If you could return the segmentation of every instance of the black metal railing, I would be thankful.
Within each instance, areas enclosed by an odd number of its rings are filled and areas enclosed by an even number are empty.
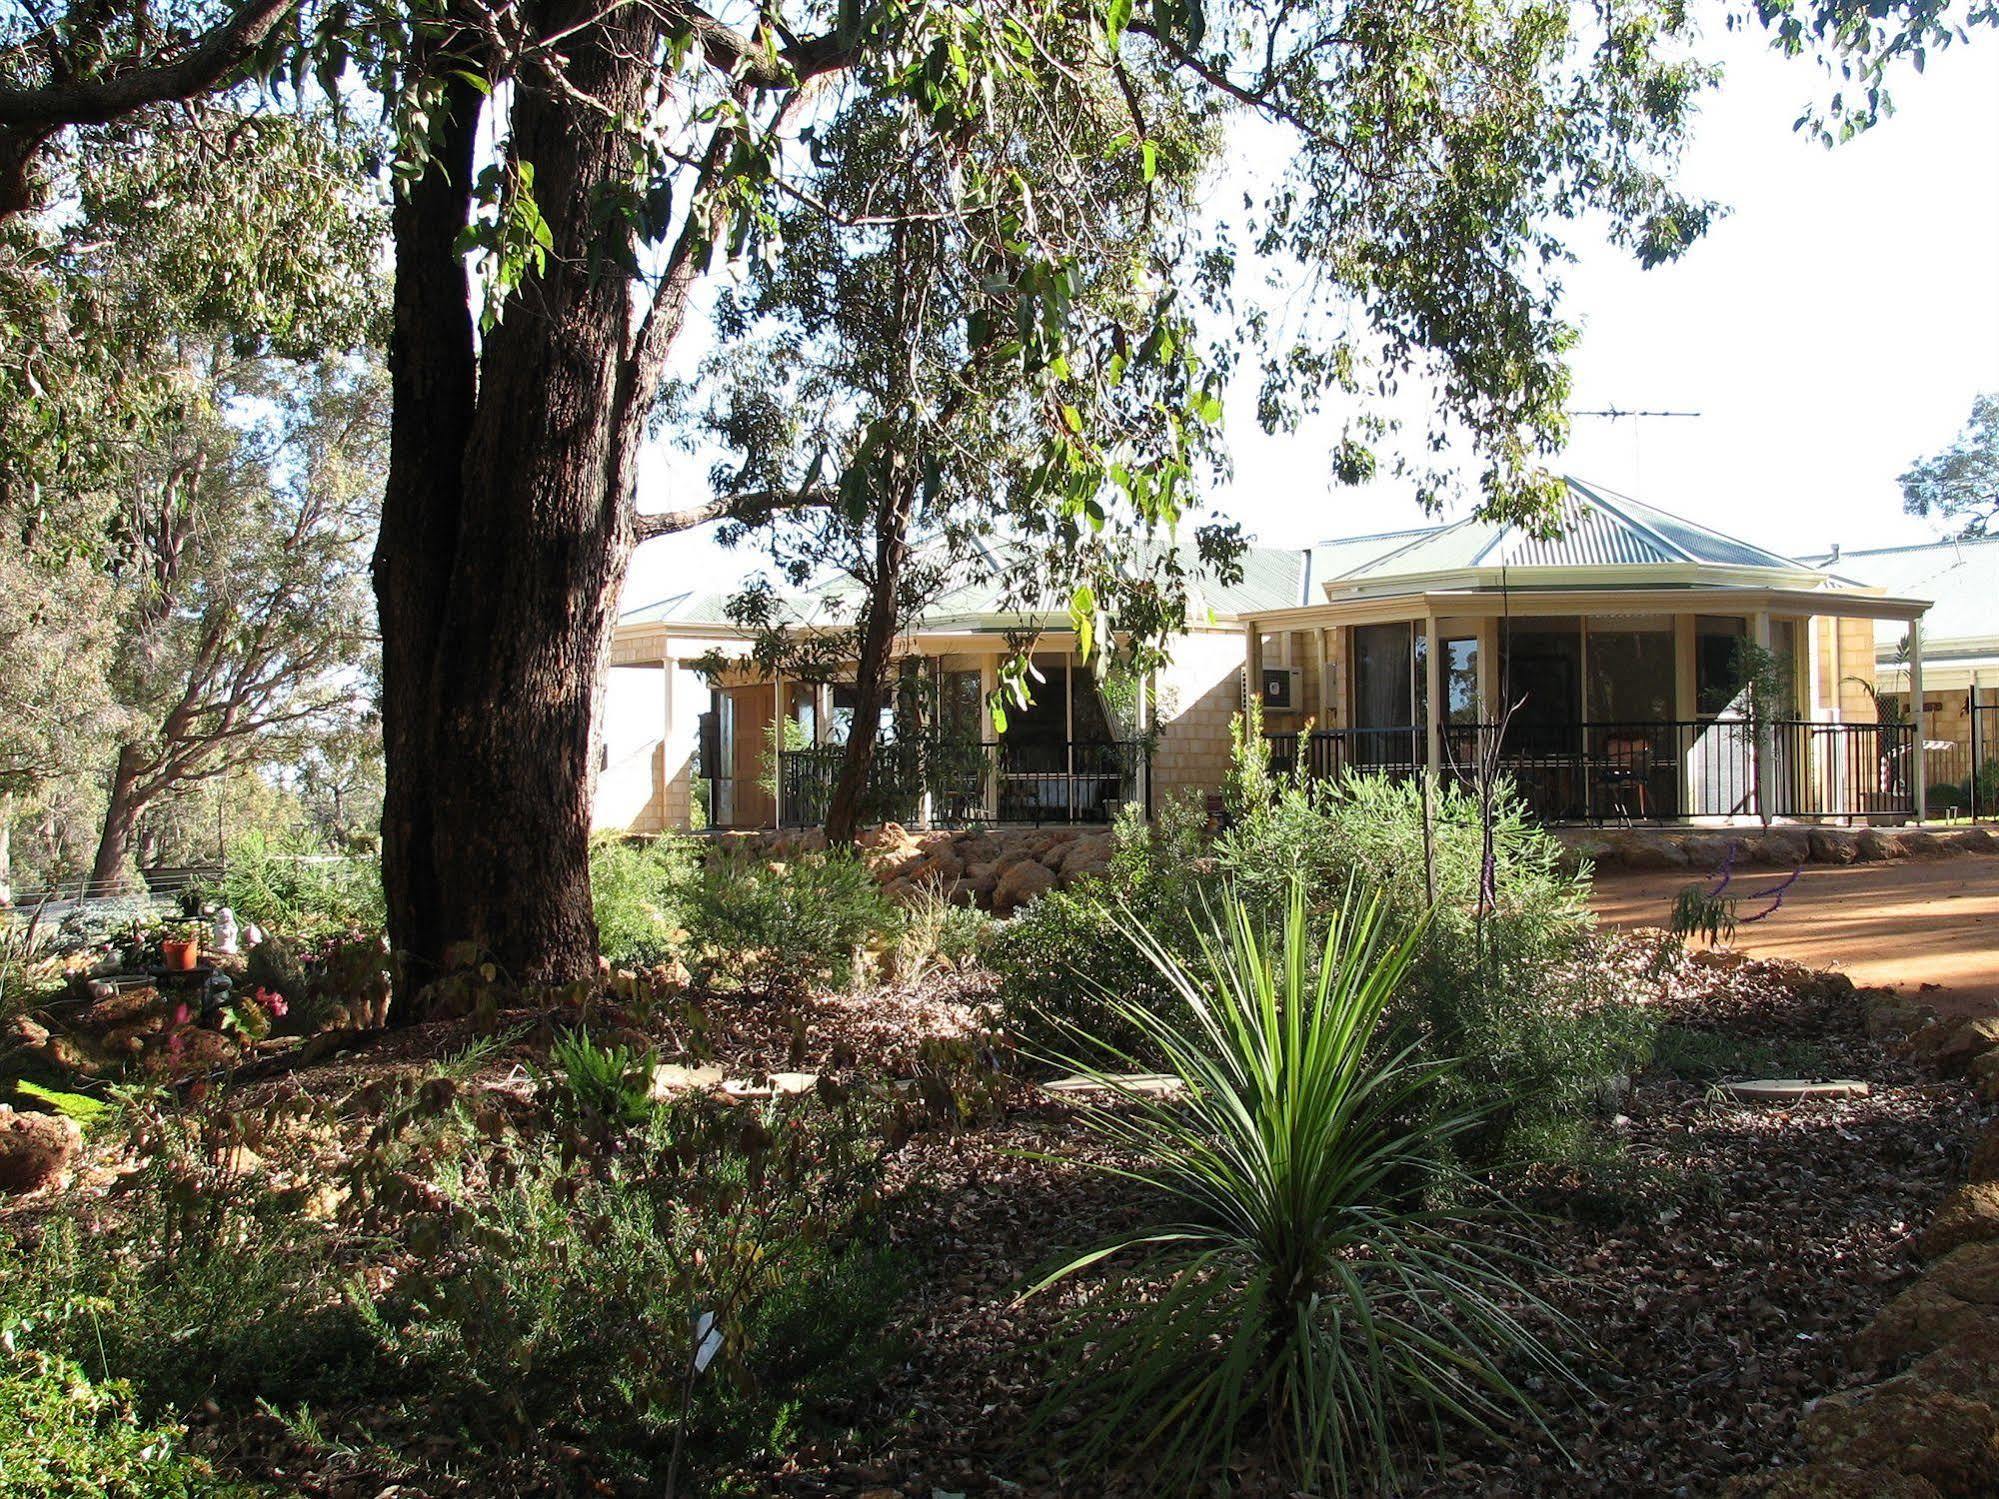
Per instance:
[[[1913,736],[1907,725],[1717,719],[1685,721],[1605,721],[1510,725],[1495,760],[1534,816],[1545,822],[1668,821],[1752,816],[1862,819],[1913,815]],[[1350,771],[1406,777],[1428,764],[1427,732],[1421,725],[1269,735],[1272,770],[1287,774],[1302,762],[1307,776],[1326,777]],[[1494,744],[1498,725],[1450,724],[1440,729],[1442,772],[1464,783],[1473,780]]]
[[[1145,794],[1147,746],[1138,742],[1061,742],[1038,744],[941,739],[893,740],[877,744],[861,809],[861,821],[958,826],[979,823],[1108,823],[1125,806]],[[781,824],[797,828],[823,823],[845,756],[845,745],[830,745],[780,753]]]

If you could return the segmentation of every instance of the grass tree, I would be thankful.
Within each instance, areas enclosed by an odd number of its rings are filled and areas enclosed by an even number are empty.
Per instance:
[[[1189,1483],[1259,1432],[1286,1458],[1303,1490],[1345,1492],[1391,1475],[1412,1440],[1453,1420],[1493,1428],[1537,1420],[1524,1379],[1567,1379],[1556,1356],[1524,1319],[1561,1325],[1528,1287],[1533,1268],[1509,1250],[1504,1225],[1446,1201],[1478,1201],[1476,1192],[1442,1193],[1452,1139],[1477,1121],[1435,1109],[1429,1096],[1450,1066],[1386,1044],[1383,1018],[1422,941],[1421,927],[1390,938],[1381,899],[1353,894],[1317,931],[1301,883],[1295,883],[1278,929],[1266,931],[1245,904],[1231,899],[1206,921],[1198,961],[1186,962],[1141,928],[1129,934],[1157,971],[1167,1002],[1141,1005],[1110,994],[1104,1003],[1141,1043],[1128,1049],[1083,1036],[1068,1064],[1096,1082],[1104,1100],[1081,1110],[1082,1127],[1112,1148],[1096,1168],[1148,1189],[1153,1220],[1063,1264],[1034,1287],[1034,1295],[1114,1263],[1123,1279],[1085,1297],[1067,1327],[1068,1367],[1040,1417],[1049,1424],[1083,1413],[1068,1435],[1083,1462],[1136,1456]],[[1125,1080],[1141,1055],[1178,1085],[1166,1093]]]

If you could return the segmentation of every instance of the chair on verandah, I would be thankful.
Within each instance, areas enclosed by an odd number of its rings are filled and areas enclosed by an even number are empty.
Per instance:
[[[1651,813],[1649,784],[1652,770],[1653,748],[1648,737],[1619,735],[1604,739],[1596,775],[1597,786],[1604,792],[1607,804],[1615,808],[1621,821],[1628,826],[1632,822],[1631,807],[1635,800],[1639,819],[1649,820]]]

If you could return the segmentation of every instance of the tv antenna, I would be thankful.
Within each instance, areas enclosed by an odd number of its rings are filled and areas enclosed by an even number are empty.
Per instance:
[[[1604,419],[1612,421],[1629,420],[1632,428],[1634,472],[1632,487],[1635,496],[1643,499],[1642,470],[1642,429],[1645,421],[1651,419],[1699,419],[1703,414],[1698,411],[1660,409],[1623,409],[1613,405],[1602,408],[1572,411],[1570,416]]]

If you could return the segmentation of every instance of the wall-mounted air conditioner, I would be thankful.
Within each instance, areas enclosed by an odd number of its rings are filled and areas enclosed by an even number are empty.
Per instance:
[[[1262,673],[1262,706],[1267,711],[1294,711],[1301,700],[1301,673],[1298,668],[1284,667],[1265,667]]]

